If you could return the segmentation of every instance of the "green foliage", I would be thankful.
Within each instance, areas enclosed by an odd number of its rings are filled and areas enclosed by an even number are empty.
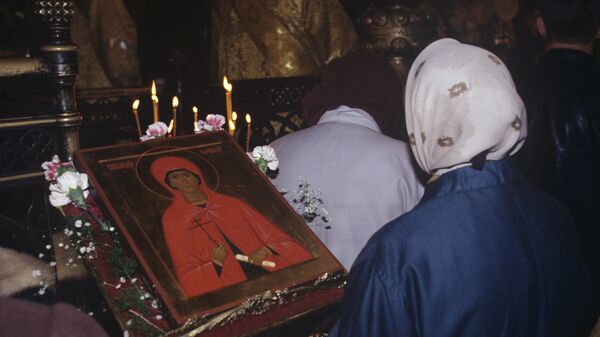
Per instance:
[[[137,287],[133,286],[121,291],[119,296],[116,297],[115,302],[117,308],[121,311],[125,311],[129,309],[133,309],[137,311],[147,317],[151,314],[145,303],[143,298],[143,294]]]
[[[133,259],[126,256],[124,249],[120,246],[116,245],[111,248],[107,257],[107,262],[110,269],[111,276],[118,280],[121,277],[129,278],[137,268],[137,262]]]
[[[153,326],[148,324],[142,319],[136,316],[132,315],[131,320],[129,327],[132,331],[134,331],[136,335],[147,337],[156,337],[160,336],[164,333]]]

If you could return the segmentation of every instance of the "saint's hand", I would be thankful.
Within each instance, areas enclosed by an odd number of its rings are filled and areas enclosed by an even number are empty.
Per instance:
[[[223,244],[220,243],[215,246],[214,246],[212,251],[213,253],[214,259],[213,261],[219,265],[222,266],[228,254],[227,250]]]
[[[261,266],[262,261],[266,258],[265,257],[271,253],[271,252],[266,246],[261,248],[249,255],[249,262],[254,265],[259,266]]]

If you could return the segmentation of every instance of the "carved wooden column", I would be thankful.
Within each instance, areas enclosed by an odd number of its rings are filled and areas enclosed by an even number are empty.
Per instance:
[[[35,1],[35,11],[45,23],[47,37],[46,42],[41,48],[48,78],[52,83],[53,111],[57,118],[57,126],[59,130],[59,155],[64,159],[70,158],[72,154],[79,146],[79,129],[82,119],[81,115],[77,110],[75,95],[75,82],[78,74],[77,57],[77,47],[72,43],[70,33],[70,25],[75,9],[73,1]]]

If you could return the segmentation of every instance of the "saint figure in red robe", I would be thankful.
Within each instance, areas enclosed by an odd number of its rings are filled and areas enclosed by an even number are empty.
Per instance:
[[[205,184],[202,172],[195,164],[181,157],[169,156],[159,158],[152,163],[151,170],[152,176],[171,193],[173,200],[162,216],[163,232],[177,278],[188,297],[204,294],[231,285],[236,284],[265,273],[281,269],[311,259],[312,255],[297,241],[285,233],[261,214],[242,200],[216,192]],[[248,262],[238,262],[244,259]]]

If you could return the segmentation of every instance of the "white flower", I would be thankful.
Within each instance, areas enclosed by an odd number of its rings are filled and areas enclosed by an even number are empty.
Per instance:
[[[43,258],[44,254],[43,253],[39,253],[38,256],[38,258]]]
[[[48,244],[44,247],[48,250],[52,249],[51,248],[51,245],[49,244]]]
[[[259,167],[264,173],[267,169],[263,167],[265,163],[268,168],[273,171],[277,170],[279,162],[275,152],[273,148],[267,145],[265,146],[258,146],[254,148],[250,156],[253,160]]]
[[[56,183],[50,185],[50,189],[51,193],[49,199],[51,204],[56,207],[60,207],[68,204],[72,202],[78,205],[82,205],[89,194],[87,190],[89,186],[88,182],[88,178],[86,174],[82,173],[67,171],[62,174],[57,178]]]
[[[48,264],[52,267],[55,267],[56,266],[56,262],[54,261],[52,261]]]
[[[126,329],[123,333],[123,337],[129,337],[130,336],[128,331]]]
[[[32,273],[32,277],[36,278],[37,277],[41,277],[41,275],[42,275],[40,270],[33,270]]]
[[[78,220],[75,221],[74,226],[77,228],[81,228],[82,226],[82,221],[78,219]]]
[[[262,158],[267,161],[277,160],[277,158],[275,152],[273,148],[267,145],[265,146],[257,146],[253,149],[252,154],[253,159],[258,159]]]
[[[126,281],[127,280],[123,277],[120,277],[120,281],[119,279],[120,283],[125,283]]]
[[[162,318],[162,315],[158,314],[160,315],[156,315],[155,318],[157,320],[162,320],[163,316]]]

